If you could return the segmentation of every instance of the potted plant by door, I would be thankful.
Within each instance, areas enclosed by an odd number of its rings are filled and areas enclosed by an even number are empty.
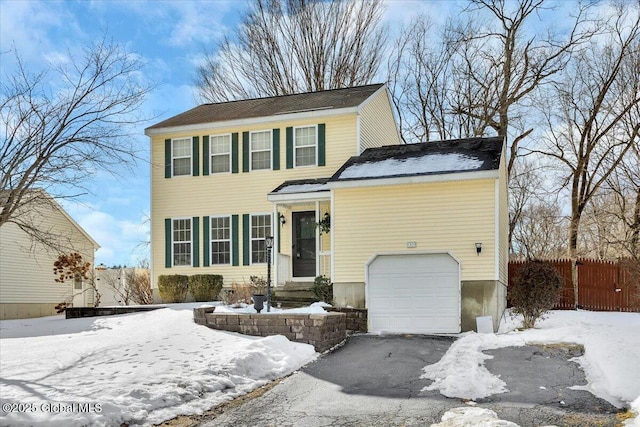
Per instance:
[[[265,294],[267,282],[263,277],[254,276],[250,276],[250,286],[252,290],[252,299],[254,303],[254,307],[259,314],[264,307],[264,303],[266,300],[266,296]]]

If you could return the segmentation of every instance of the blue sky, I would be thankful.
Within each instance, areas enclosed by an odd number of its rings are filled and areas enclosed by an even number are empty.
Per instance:
[[[246,5],[243,0],[189,1],[96,0],[78,1],[0,0],[0,63],[3,76],[14,68],[11,51],[14,46],[30,69],[36,70],[44,63],[65,60],[69,53],[74,54],[84,46],[106,35],[139,55],[146,62],[145,75],[158,85],[145,102],[143,114],[157,118],[139,127],[137,142],[148,159],[148,139],[144,134],[145,127],[193,107],[196,103],[193,88],[193,80],[204,50],[210,50],[227,34],[235,28]],[[132,173],[126,170],[116,171],[116,176],[99,172],[89,186],[94,194],[86,194],[73,201],[63,200],[64,207],[79,224],[88,231],[101,246],[96,255],[96,263],[136,265],[139,259],[148,257],[148,249],[138,245],[148,239],[148,224],[143,223],[149,214],[149,165],[142,160]],[[393,31],[420,12],[428,14],[435,23],[442,23],[457,5],[445,0],[421,1],[387,0],[384,21]]]

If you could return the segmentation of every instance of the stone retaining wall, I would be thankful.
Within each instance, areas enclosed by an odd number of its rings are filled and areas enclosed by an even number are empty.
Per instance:
[[[364,333],[368,332],[368,314],[367,309],[351,308],[329,307],[325,307],[324,309],[330,312],[338,312],[346,314],[346,329],[348,333]]]
[[[167,307],[163,306],[159,306],[139,306],[105,307],[77,307],[67,308],[65,311],[65,319],[90,317],[116,315],[139,312],[150,311]]]
[[[304,314],[257,314],[235,313],[214,313],[216,307],[194,308],[194,322],[214,329],[240,333],[248,335],[257,336],[283,335],[291,341],[301,342],[313,345],[317,352],[323,352],[340,343],[346,339],[346,315],[342,313]]]

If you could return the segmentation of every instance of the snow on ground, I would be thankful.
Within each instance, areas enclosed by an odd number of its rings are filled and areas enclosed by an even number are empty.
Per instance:
[[[119,425],[125,421],[131,425],[158,423],[182,414],[200,413],[224,401],[245,393],[296,370],[316,358],[317,354],[311,345],[290,342],[284,336],[254,337],[214,330],[194,324],[192,309],[203,304],[177,304],[153,311],[134,314],[66,320],[61,316],[33,319],[0,321],[0,423],[4,426],[20,425],[75,426],[90,425],[94,426]]]
[[[535,329],[519,331],[515,329],[521,325],[521,319],[505,316],[498,334],[464,333],[450,348],[439,362],[425,367],[423,377],[435,381],[425,389],[438,390],[445,396],[469,399],[477,399],[507,391],[505,383],[484,367],[484,360],[492,357],[481,352],[485,350],[536,343],[575,343],[583,345],[585,349],[584,355],[575,359],[586,373],[587,386],[575,386],[576,389],[584,389],[619,407],[628,406],[635,400],[634,407],[640,410],[640,403],[637,399],[640,395],[640,313],[591,312],[583,311],[551,311],[547,318],[537,323]]]

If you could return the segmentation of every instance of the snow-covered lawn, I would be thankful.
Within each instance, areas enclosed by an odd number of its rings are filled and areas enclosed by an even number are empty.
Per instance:
[[[85,426],[113,426],[126,422],[132,425],[158,423],[181,414],[199,413],[226,400],[247,392],[294,371],[318,356],[311,345],[290,342],[283,336],[260,338],[213,330],[194,323],[192,309],[203,304],[178,304],[154,311],[125,315],[66,320],[61,316],[0,322],[0,425]]]
[[[585,354],[575,359],[585,372],[588,384],[575,389],[584,389],[619,407],[631,407],[636,413],[640,412],[640,313],[591,312],[583,311],[551,311],[545,320],[538,321],[535,329],[520,331],[515,329],[522,325],[521,318],[504,317],[498,334],[487,334],[465,333],[450,348],[439,362],[425,367],[423,377],[435,381],[426,389],[439,390],[444,396],[468,399],[476,399],[507,391],[505,382],[485,368],[484,361],[492,356],[481,352],[485,350],[530,344],[574,343],[584,345]],[[487,411],[462,411],[450,414],[452,418],[461,420],[478,414],[485,417]],[[633,425],[640,427],[640,416]]]
[[[61,316],[0,322],[0,420],[1,425],[91,426],[158,423],[178,415],[199,413],[213,406],[296,370],[317,357],[312,346],[294,343],[281,336],[259,338],[213,330],[194,324],[192,309],[202,304],[180,304],[150,312],[116,316],[66,320]],[[506,391],[504,382],[484,368],[484,350],[535,343],[571,342],[584,345],[585,354],[577,360],[585,371],[588,382],[586,389],[618,406],[630,406],[640,412],[640,314],[556,311],[533,330],[517,332],[518,320],[506,318],[498,334],[462,333],[439,363],[425,367],[424,376],[435,381],[429,388],[439,390],[446,396],[475,399]],[[506,425],[501,420],[489,421],[495,414],[481,408],[458,409],[449,413],[441,425],[453,426],[470,419],[490,425]],[[323,310],[316,304],[305,311],[316,312]],[[633,424],[640,427],[640,417]]]

